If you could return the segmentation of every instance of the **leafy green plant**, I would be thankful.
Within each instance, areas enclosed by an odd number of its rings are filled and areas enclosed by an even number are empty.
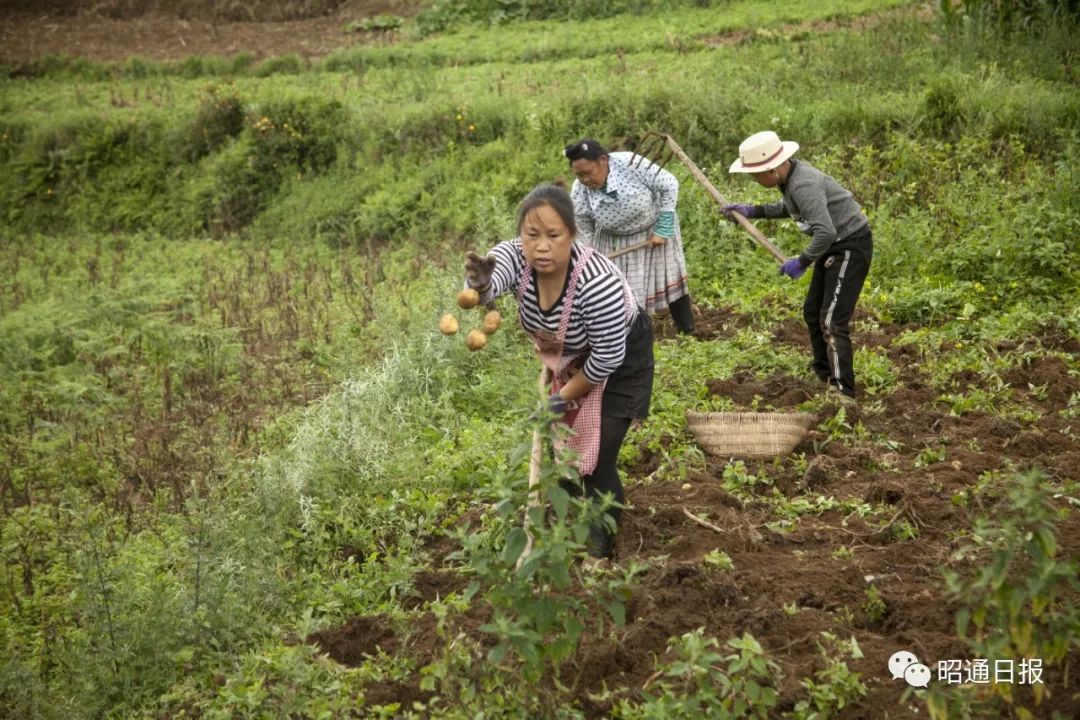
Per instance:
[[[194,710],[202,717],[223,720],[230,718],[280,715],[297,718],[346,718],[366,707],[361,684],[372,675],[362,670],[343,667],[319,652],[316,647],[306,644],[286,645],[279,642],[268,642],[244,656],[236,667],[214,678],[199,678],[203,681],[221,685],[214,694],[204,695],[191,687],[192,698],[179,691],[167,699],[179,708],[185,700],[194,702]],[[319,688],[320,692],[312,693],[310,688]]]
[[[997,414],[1004,403],[1011,397],[1012,391],[1008,386],[1000,385],[996,388],[970,387],[966,392],[950,393],[943,394],[938,399],[949,405],[951,414],[960,416],[974,412],[992,413]]]
[[[895,288],[889,295],[887,316],[894,322],[919,322],[933,324],[958,314],[968,296],[962,289],[943,285],[932,286],[924,281],[917,286]]]
[[[1055,527],[1065,511],[1057,509],[1046,477],[1039,470],[1017,474],[1008,485],[1005,501],[1010,511],[977,519],[969,544],[959,550],[956,557],[985,560],[971,575],[950,569],[945,571],[946,587],[954,600],[962,605],[956,616],[958,634],[967,638],[976,657],[990,659],[1041,658],[1047,667],[1063,662],[1070,650],[1080,644],[1080,612],[1070,595],[1080,589],[1075,561],[1059,558]],[[978,692],[996,695],[1007,701],[1022,716],[1032,718],[1043,699],[1046,685],[1015,686],[1006,682],[979,686]],[[927,701],[933,718],[947,718],[951,700],[949,694],[937,694]]]
[[[523,688],[548,679],[558,682],[584,631],[590,626],[598,633],[610,624],[624,625],[628,588],[639,568],[615,569],[605,577],[575,570],[598,523],[615,527],[607,512],[613,502],[609,497],[602,503],[572,497],[560,483],[577,481],[575,471],[562,452],[551,462],[543,463],[537,488],[527,488],[526,474],[517,471],[523,458],[531,451],[531,441],[516,447],[507,466],[516,472],[497,474],[491,492],[496,503],[501,540],[493,545],[467,527],[455,533],[463,549],[451,556],[463,561],[466,571],[474,576],[466,597],[482,596],[494,614],[481,630],[494,636],[496,643],[487,655],[489,662],[506,669],[505,683],[522,684],[522,697],[533,697],[534,711],[549,712],[559,699],[549,694],[530,695]],[[550,444],[567,431],[564,425],[553,428],[545,411],[530,426]],[[593,591],[589,600],[572,591],[581,584]],[[594,612],[594,602],[600,606],[602,612]],[[534,501],[530,500],[530,491],[536,493]]]
[[[883,395],[889,393],[895,388],[897,381],[897,373],[888,357],[874,352],[866,348],[856,348],[854,355],[854,365],[856,374],[864,391],[870,395]]]
[[[904,519],[893,522],[889,527],[890,534],[893,540],[897,542],[903,542],[917,539],[919,535],[918,526],[908,520]]]
[[[868,688],[861,682],[859,674],[850,670],[844,658],[861,659],[863,655],[854,637],[846,642],[827,632],[822,632],[817,645],[826,667],[816,672],[813,679],[805,679],[802,683],[810,697],[798,701],[790,715],[794,720],[823,720],[833,716],[865,695]]]
[[[888,612],[888,608],[879,591],[876,585],[871,585],[865,590],[866,599],[862,607],[867,619],[872,625],[881,622],[886,616]]]
[[[715,548],[704,556],[703,561],[706,566],[713,567],[726,571],[734,570],[734,564],[729,555],[725,552]]]
[[[933,446],[927,445],[918,453],[914,461],[914,466],[918,468],[946,461],[947,453],[945,445],[939,445]]]
[[[818,430],[824,433],[825,437],[814,441],[815,452],[819,453],[831,443],[844,439],[869,439],[869,434],[864,425],[859,420],[853,425],[848,421],[846,408],[842,406],[818,425]]]
[[[730,492],[738,496],[752,495],[756,488],[769,485],[771,480],[765,475],[758,475],[749,471],[742,460],[736,460],[725,465],[722,474],[724,488]]]
[[[705,637],[703,627],[668,641],[670,650],[676,658],[658,670],[654,677],[659,678],[658,691],[648,691],[643,702],[637,705],[625,700],[619,704],[617,717],[627,720],[659,720],[663,718],[694,718],[707,717],[728,720],[739,718],[769,718],[779,696],[774,688],[779,679],[780,668],[767,658],[759,643],[749,634],[728,641],[725,646],[734,652],[724,654],[717,639]]]

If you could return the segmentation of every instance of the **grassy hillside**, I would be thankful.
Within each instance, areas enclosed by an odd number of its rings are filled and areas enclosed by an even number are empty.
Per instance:
[[[318,62],[194,57],[179,63],[102,65],[61,58],[6,69],[0,90],[0,557],[0,642],[9,660],[0,669],[0,709],[14,717],[626,717],[891,717],[1004,712],[1074,715],[1076,689],[1062,669],[1077,653],[1075,556],[1079,402],[1080,110],[1072,26],[999,37],[974,25],[945,27],[928,9],[889,0],[772,3],[745,1],[575,22],[519,22],[343,51]],[[551,520],[544,559],[523,574],[512,571],[534,401],[535,360],[509,321],[481,354],[436,333],[436,319],[451,306],[463,253],[511,236],[514,206],[535,183],[569,174],[559,148],[584,134],[630,148],[643,129],[669,131],[730,199],[765,200],[769,193],[725,173],[742,137],[766,127],[801,142],[804,157],[854,190],[875,228],[875,260],[855,323],[856,370],[867,397],[855,415],[830,406],[801,380],[808,353],[799,317],[804,284],[779,281],[774,263],[719,217],[713,202],[679,165],[680,207],[700,337],[675,339],[661,317],[654,417],[632,432],[621,457],[633,506],[620,539],[620,572],[583,577],[569,560],[586,519],[572,506]],[[686,430],[684,410],[732,407],[811,411],[816,429],[791,457],[760,465],[706,458]],[[947,658],[1044,658],[1048,693],[999,685],[979,697],[937,684],[916,693],[888,683],[887,657],[916,646],[926,662]],[[804,241],[789,223],[762,227],[792,254]],[[689,519],[682,510],[723,526],[719,534]],[[732,699],[754,699],[740,715]],[[958,631],[956,611],[974,620]]]

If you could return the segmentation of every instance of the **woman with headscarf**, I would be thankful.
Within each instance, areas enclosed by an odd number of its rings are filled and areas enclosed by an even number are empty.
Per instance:
[[[630,152],[609,152],[596,140],[584,139],[566,146],[564,153],[576,178],[571,189],[578,229],[579,241],[605,255],[648,240],[648,247],[612,258],[629,282],[637,302],[650,316],[667,306],[678,331],[692,334],[694,325],[682,239],[676,208],[680,184],[674,175],[641,156]]]

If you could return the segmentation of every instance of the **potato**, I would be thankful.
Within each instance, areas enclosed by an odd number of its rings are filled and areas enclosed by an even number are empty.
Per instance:
[[[459,329],[459,325],[457,319],[451,314],[444,314],[440,320],[439,325],[440,332],[445,335],[452,335],[457,333]]]
[[[473,329],[468,334],[466,340],[466,344],[471,351],[478,351],[487,345],[487,337],[481,330]]]
[[[461,291],[457,297],[457,302],[460,307],[464,309],[470,309],[476,307],[479,303],[480,298],[478,292],[470,287]]]
[[[501,314],[496,310],[491,310],[485,314],[482,325],[482,331],[487,335],[493,334],[499,327],[501,323]]]

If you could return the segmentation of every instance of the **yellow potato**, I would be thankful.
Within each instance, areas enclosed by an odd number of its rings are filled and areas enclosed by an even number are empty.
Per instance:
[[[446,314],[440,319],[439,326],[440,331],[445,335],[452,335],[458,332],[459,327],[457,319],[451,314]]]
[[[470,309],[476,307],[479,303],[480,298],[478,292],[470,287],[461,291],[457,297],[457,302],[460,307],[464,309]]]
[[[473,329],[468,334],[466,340],[466,344],[471,351],[478,351],[487,345],[487,337],[481,330]]]
[[[494,333],[499,327],[501,323],[501,314],[496,310],[491,310],[485,314],[482,326],[482,330],[485,334],[490,335]]]

